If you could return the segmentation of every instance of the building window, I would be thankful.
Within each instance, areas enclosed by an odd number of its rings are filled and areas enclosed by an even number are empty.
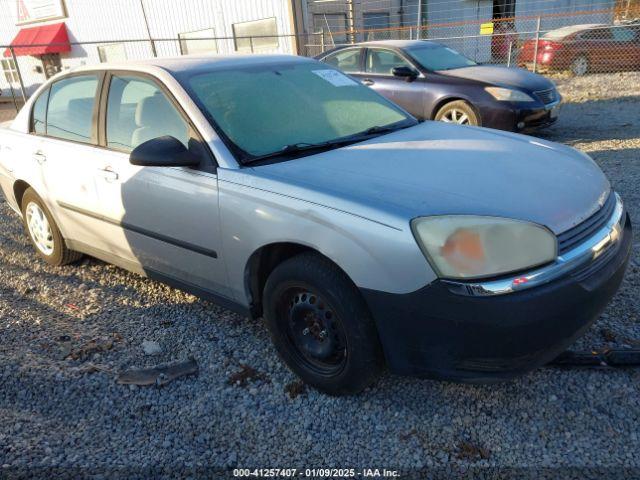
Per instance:
[[[324,32],[324,37],[325,45],[338,45],[348,43],[347,32],[349,30],[347,22],[347,14],[313,14],[313,22],[314,32]]]
[[[13,59],[3,59],[1,61],[2,67],[6,81],[10,83],[16,82],[20,81],[15,63]]]
[[[98,46],[98,52],[99,58],[101,63],[118,61],[122,61],[127,59],[125,45],[121,43],[111,44],[106,45]]]
[[[262,49],[278,47],[278,36],[276,17],[271,18],[233,24],[233,28],[236,50],[239,51],[250,52]]]
[[[207,29],[178,34],[180,45],[181,54],[205,54],[216,53],[218,52],[215,38],[215,33],[213,28]]]

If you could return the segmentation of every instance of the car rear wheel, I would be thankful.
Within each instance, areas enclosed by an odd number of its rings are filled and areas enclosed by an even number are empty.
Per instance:
[[[481,126],[477,115],[471,105],[464,101],[459,101],[454,101],[446,104],[436,113],[435,120],[450,123],[454,123],[462,125]]]
[[[384,368],[383,356],[375,325],[367,307],[356,288],[341,270],[325,258],[313,253],[306,253],[294,257],[277,266],[267,280],[264,291],[264,315],[273,342],[284,363],[306,383],[330,395],[345,395],[358,393],[374,382]]]
[[[27,233],[39,257],[50,265],[59,266],[65,265],[76,261],[82,257],[81,253],[68,249],[66,244],[51,214],[40,197],[35,192],[32,188],[28,188],[23,196],[21,206],[24,225]]]
[[[576,76],[582,76],[588,73],[589,69],[589,63],[588,58],[584,55],[580,55],[572,62],[571,69],[572,73]]]

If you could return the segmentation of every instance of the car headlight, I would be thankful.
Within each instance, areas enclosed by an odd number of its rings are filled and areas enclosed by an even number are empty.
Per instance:
[[[557,239],[553,233],[539,225],[521,221],[495,217],[454,215],[416,218],[412,221],[411,225],[415,238],[432,266],[440,278],[471,279],[496,276],[541,265],[554,260],[557,255]]]
[[[486,87],[485,90],[488,93],[495,99],[499,101],[522,102],[536,102],[530,95],[518,90],[514,90],[506,88],[494,87]]]

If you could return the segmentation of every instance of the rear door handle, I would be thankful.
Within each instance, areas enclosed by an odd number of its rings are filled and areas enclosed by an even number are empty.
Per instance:
[[[43,164],[45,162],[47,158],[45,154],[41,151],[37,151],[33,153],[33,157],[39,164]]]
[[[104,180],[108,182],[112,182],[118,180],[119,176],[117,172],[114,171],[107,167],[107,168],[103,169],[99,169],[98,172],[99,176],[103,178]]]
[[[375,82],[373,80],[369,79],[363,79],[362,82],[364,85],[369,86],[373,85]]]

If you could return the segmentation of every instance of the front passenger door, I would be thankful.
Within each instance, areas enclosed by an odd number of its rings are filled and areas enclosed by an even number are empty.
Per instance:
[[[101,142],[105,147],[103,160],[97,180],[100,216],[104,219],[104,232],[111,240],[112,254],[138,265],[150,276],[163,275],[165,281],[175,280],[225,296],[227,292],[226,271],[218,254],[222,251],[218,207],[218,184],[213,159],[197,133],[173,98],[154,78],[134,73],[114,73],[107,79],[108,89],[104,91],[103,103],[107,109],[102,114]],[[175,137],[192,151],[195,144],[202,159],[200,168],[176,167],[146,167],[131,165],[128,154],[138,145],[152,139],[167,135]]]
[[[391,71],[396,67],[407,67],[417,70],[414,66],[400,54],[392,50],[381,48],[368,48],[366,53],[365,72],[362,82],[406,110],[417,118],[425,119],[425,85],[423,79],[419,78],[409,80],[405,78],[395,77]]]

